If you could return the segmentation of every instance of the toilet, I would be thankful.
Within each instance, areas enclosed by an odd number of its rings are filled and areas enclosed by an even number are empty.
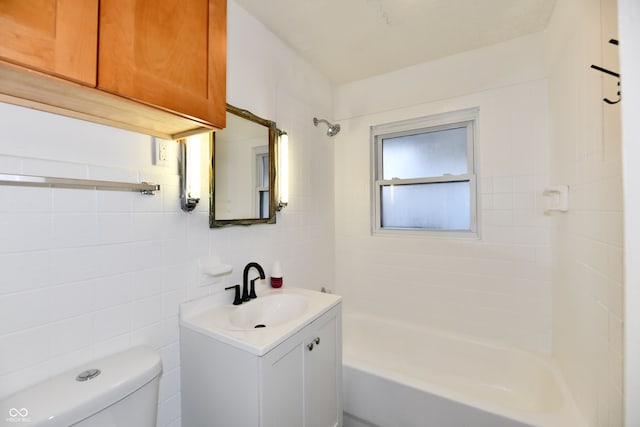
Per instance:
[[[155,427],[157,408],[159,379],[162,372],[162,365],[160,357],[156,351],[149,347],[139,346],[86,364],[23,390],[0,401],[0,424],[11,425],[58,427],[76,426],[82,427]]]

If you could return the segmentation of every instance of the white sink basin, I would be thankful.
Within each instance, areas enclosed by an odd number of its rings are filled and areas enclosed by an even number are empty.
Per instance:
[[[266,296],[243,304],[237,308],[230,314],[229,319],[230,323],[234,326],[247,329],[252,328],[261,328],[277,326],[295,319],[304,313],[308,306],[307,297],[297,294],[280,293]]]
[[[193,301],[181,304],[180,311],[180,326],[246,350],[254,354],[261,356],[307,325],[329,309],[340,302],[340,296],[299,288],[285,288],[273,289],[266,285],[256,285],[257,298],[238,306],[231,305],[234,296],[229,292],[221,292]]]

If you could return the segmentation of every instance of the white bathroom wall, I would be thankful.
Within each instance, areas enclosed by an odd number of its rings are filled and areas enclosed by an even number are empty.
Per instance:
[[[222,292],[222,287],[241,279],[242,267],[251,260],[262,262],[268,273],[275,258],[282,261],[286,285],[309,287],[331,286],[333,278],[333,149],[322,131],[313,127],[313,115],[331,115],[331,96],[328,82],[233,2],[229,0],[228,43],[228,102],[275,121],[290,134],[292,174],[290,205],[278,215],[277,224],[209,230],[207,191],[196,210],[188,215],[180,210],[177,168],[177,144],[170,142],[170,163],[165,167],[152,165],[151,137],[0,103],[0,172],[127,181],[154,181],[163,187],[154,197],[125,192],[0,186],[0,398],[80,363],[137,344],[148,344],[162,352],[164,372],[161,382],[158,426],[180,426],[180,373],[178,307],[182,301],[212,292]],[[198,287],[202,282],[196,259],[216,254],[235,271],[212,286]],[[208,147],[205,140],[203,147],[203,180],[207,180]]]
[[[589,68],[592,63],[619,72],[618,47],[606,42],[611,38],[618,38],[615,0],[568,0],[558,2],[547,30],[547,41],[549,72],[549,101],[551,156],[551,183],[570,185],[570,209],[568,213],[553,217],[553,351],[578,405],[589,426],[622,427],[623,409],[623,203],[621,169],[620,105],[606,105],[601,98],[617,99],[617,79]]]
[[[640,326],[640,311],[637,306],[640,299],[640,264],[634,261],[640,259],[640,192],[636,191],[640,183],[640,170],[637,166],[636,159],[640,158],[640,128],[637,124],[637,119],[640,115],[640,41],[640,28],[637,24],[640,19],[640,4],[635,0],[620,0],[618,4],[620,39],[624,41],[620,48],[620,71],[625,80],[621,83],[626,101],[621,105],[622,113],[624,192],[624,239],[625,261],[624,265],[625,273],[624,282],[625,286],[624,331],[624,373],[625,377],[624,388],[624,418],[626,427],[640,426],[640,408],[637,404],[640,400]]]
[[[338,87],[335,96],[335,118],[342,126],[342,132],[331,141],[335,144],[336,250],[336,288],[345,298],[345,309],[381,315],[408,322],[488,339],[545,353],[551,352],[551,295],[550,218],[543,214],[544,204],[541,194],[548,181],[549,154],[544,42],[542,33],[529,36]],[[370,228],[370,126],[472,107],[479,107],[477,162],[480,226],[480,238],[394,237],[371,236]]]
[[[200,237],[196,216],[183,214],[179,209],[176,143],[170,143],[171,167],[151,166],[151,137],[4,104],[0,104],[3,131],[0,137],[0,171],[9,173],[138,182],[151,181],[162,185],[155,197],[126,192],[0,186],[0,346],[0,397],[91,359],[141,343],[149,344],[161,352],[164,366],[158,425],[166,425],[175,417],[179,359],[177,316],[178,302],[193,295],[193,267],[181,259],[207,254],[206,228]]]
[[[278,127],[289,134],[289,205],[277,214],[277,225],[261,225],[216,229],[211,232],[210,252],[236,267],[229,280],[237,283],[242,281],[242,266],[254,260],[262,264],[268,274],[275,260],[281,261],[285,284],[317,289],[323,286],[331,288],[334,280],[333,227],[333,146],[322,129],[314,127],[312,118],[316,116],[331,116],[332,92],[328,81],[287,47],[260,23],[231,1],[229,7],[229,23],[236,31],[230,31],[228,38],[228,72],[227,86],[229,103],[275,121]]]

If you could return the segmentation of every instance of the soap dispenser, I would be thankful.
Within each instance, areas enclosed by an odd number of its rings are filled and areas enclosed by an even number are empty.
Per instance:
[[[272,268],[271,275],[271,287],[274,288],[279,288],[282,286],[283,282],[283,276],[282,269],[281,265],[279,261],[275,261]]]

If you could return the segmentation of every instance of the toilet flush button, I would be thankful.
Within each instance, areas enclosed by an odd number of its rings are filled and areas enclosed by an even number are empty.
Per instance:
[[[79,381],[86,381],[94,378],[100,374],[102,372],[98,369],[90,369],[84,371],[77,375],[76,380]]]

